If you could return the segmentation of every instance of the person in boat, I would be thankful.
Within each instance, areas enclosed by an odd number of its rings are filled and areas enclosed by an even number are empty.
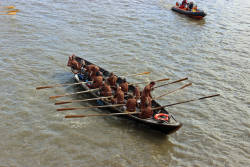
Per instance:
[[[128,99],[126,103],[126,111],[129,112],[135,112],[136,110],[137,105],[138,107],[137,101],[134,97],[133,95],[129,95]]]
[[[155,82],[150,82],[150,84],[146,85],[142,92],[141,97],[142,98],[148,97],[152,98],[151,91],[153,91],[153,88],[155,84]]]
[[[95,89],[96,88],[100,88],[103,84],[103,78],[98,71],[93,79],[93,84],[89,86],[91,87],[89,88]]]
[[[76,74],[80,72],[81,70],[82,64],[76,60],[76,56],[74,54],[71,56],[69,56],[69,58],[67,66],[71,67],[73,73]]]
[[[103,85],[104,86],[101,86],[100,90],[100,94],[103,96],[112,96],[112,90],[110,86],[106,81]]]
[[[136,100],[139,100],[140,98],[141,93],[140,92],[140,87],[139,89],[138,85],[136,85],[134,90],[133,93],[134,97],[135,95]]]
[[[111,72],[109,78],[108,77],[107,81],[111,87],[111,88],[116,89],[117,76],[114,75],[113,72]]]
[[[86,71],[90,80],[93,80],[96,75],[97,72],[99,72],[99,67],[95,65],[91,64],[87,66],[86,67]]]
[[[180,8],[184,9],[182,8],[186,8],[187,3],[188,5],[187,0],[183,0],[180,7]]]
[[[128,93],[128,84],[126,80],[127,79],[123,79],[121,84],[120,85],[122,91],[126,94]]]
[[[124,104],[124,93],[121,89],[121,87],[118,87],[116,92],[114,98],[111,99],[111,103],[114,104]]]
[[[145,97],[144,101],[141,103],[140,108],[140,112],[139,117],[143,119],[151,118],[153,116],[152,105],[151,99],[148,95],[148,97]]]
[[[190,2],[188,5],[188,10],[191,11],[192,11],[194,5],[193,2]]]

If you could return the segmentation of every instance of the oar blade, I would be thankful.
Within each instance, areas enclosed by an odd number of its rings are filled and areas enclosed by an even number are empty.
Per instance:
[[[73,103],[70,101],[62,101],[60,102],[56,102],[55,105],[59,105],[64,104]]]
[[[43,86],[39,87],[36,87],[37,90],[49,88],[53,88],[53,86]]]
[[[80,108],[60,108],[56,110],[58,111],[62,111],[71,110],[76,110]]]
[[[7,6],[3,8],[11,9],[15,9],[15,6]]]
[[[58,95],[56,96],[50,96],[49,99],[53,99],[63,97],[66,95]]]

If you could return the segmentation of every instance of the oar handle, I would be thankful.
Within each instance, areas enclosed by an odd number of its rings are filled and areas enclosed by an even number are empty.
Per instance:
[[[57,111],[61,111],[70,110],[76,110],[81,108],[60,108],[58,109],[57,110]]]

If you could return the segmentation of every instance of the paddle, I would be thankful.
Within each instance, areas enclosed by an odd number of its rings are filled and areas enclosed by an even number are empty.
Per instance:
[[[186,103],[194,101],[201,100],[208,98],[219,96],[221,95],[219,94],[214,94],[216,95],[212,95],[203,97],[196,99],[189,100],[175,103],[162,106],[154,108],[152,108],[152,110],[156,110],[171,106],[175,106],[174,105]]]
[[[176,83],[189,79],[187,77],[185,78],[175,81],[165,84],[154,87],[152,88],[157,88],[168,85],[175,83]]]
[[[150,74],[152,72],[143,72],[141,73],[133,74],[122,76],[120,76],[120,78],[125,77],[135,76],[140,75]]]
[[[1,15],[16,15],[16,12],[10,12],[6,14],[0,14]]]
[[[4,11],[0,11],[1,12],[8,12],[6,13],[15,12],[19,12],[20,10],[19,9],[15,9],[15,10]]]
[[[56,110],[58,111],[73,110],[84,109],[95,108],[99,108],[114,107],[124,106],[127,104],[116,104],[114,105],[110,105],[96,106],[82,107],[68,108],[62,108]]]
[[[192,83],[188,83],[190,84],[187,84],[181,87],[169,92],[165,94],[160,95],[160,96],[154,98],[153,100],[155,100],[167,95],[182,89],[184,89],[184,88],[192,85]]]
[[[136,85],[145,83],[156,82],[160,82],[164,81],[169,80],[169,78],[165,78],[163,79],[152,81],[147,81],[136,83],[131,83],[128,85]]]
[[[71,83],[57,84],[48,86],[44,86],[36,87],[37,90],[42,89],[48,88],[59,87],[73,85],[82,84],[89,83],[87,82],[79,82],[75,83]],[[90,81],[88,82],[92,82],[94,81]]]
[[[140,112],[128,112],[124,113],[119,113],[105,114],[93,114],[79,115],[66,115],[65,118],[80,118],[84,117],[99,116],[110,116],[125,115],[140,114]]]
[[[55,105],[65,104],[69,103],[78,102],[90,101],[95,100],[104,99],[114,97],[112,96],[109,96],[105,97],[101,97],[88,99],[80,100],[76,100],[62,101],[56,102]]]
[[[7,6],[3,8],[11,9],[15,9],[15,6]]]
[[[92,89],[84,91],[77,92],[68,94],[53,96],[48,97],[51,99],[55,99],[56,98],[68,96],[78,94],[86,93],[98,90],[100,89],[98,88],[94,89]]]

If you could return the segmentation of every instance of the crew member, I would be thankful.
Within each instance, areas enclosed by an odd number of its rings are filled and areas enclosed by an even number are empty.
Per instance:
[[[152,98],[151,92],[153,89],[154,84],[155,86],[155,82],[150,82],[150,84],[146,85],[142,92],[141,97],[142,98],[150,96],[148,97]]]
[[[100,94],[103,96],[111,96],[112,95],[112,91],[110,85],[109,85],[105,82],[101,88],[100,89]]]
[[[124,93],[121,89],[121,87],[118,87],[116,92],[114,98],[111,99],[111,102],[114,104],[124,104]]]
[[[69,56],[69,58],[67,66],[71,67],[73,73],[76,74],[80,72],[81,70],[82,64],[80,62],[76,61],[76,58],[74,54],[71,56]]]
[[[188,10],[191,11],[193,7],[194,3],[193,5],[193,2],[190,2],[188,6]]]
[[[131,112],[135,112],[136,111],[137,101],[132,95],[129,95],[126,105],[126,111]]]
[[[183,0],[181,4],[180,8],[185,8],[187,4],[187,0]]]
[[[112,88],[115,89],[116,89],[117,76],[114,75],[113,72],[111,72],[109,78],[108,77],[107,81]]]
[[[123,79],[121,84],[120,85],[122,91],[126,94],[128,93],[128,84],[126,80],[127,79]]]
[[[95,77],[93,79],[93,84],[89,87],[94,88],[100,88],[103,84],[103,77],[101,76],[99,72],[97,72]]]
[[[151,103],[151,99],[149,96],[144,99],[145,100],[143,104],[141,102],[140,111],[139,117],[143,119],[151,118],[153,115],[152,107]]]
[[[99,72],[99,67],[95,65],[91,64],[87,66],[86,67],[86,71],[88,74],[89,79],[93,80],[96,75],[97,72]]]
[[[140,98],[140,93],[141,95],[139,87],[137,86],[136,85],[133,93],[134,97],[135,95],[136,100],[139,100]]]

